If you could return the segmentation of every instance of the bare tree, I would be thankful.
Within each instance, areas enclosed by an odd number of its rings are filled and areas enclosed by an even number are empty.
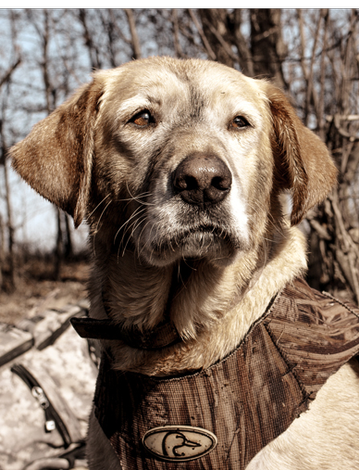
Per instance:
[[[29,20],[35,28],[40,46],[41,53],[39,63],[40,68],[43,81],[43,90],[45,98],[45,105],[46,113],[49,114],[57,107],[57,98],[58,88],[62,86],[59,82],[54,80],[50,71],[51,67],[52,59],[49,52],[51,37],[54,31],[54,25],[51,10],[44,9],[36,14],[30,10],[26,11]],[[62,260],[65,254],[68,256],[72,256],[72,245],[70,225],[68,219],[68,215],[63,212],[55,206],[57,233],[55,248],[55,258],[53,274],[54,279],[59,279]]]
[[[11,199],[10,192],[9,177],[8,166],[5,157],[7,153],[7,147],[3,130],[3,120],[1,117],[0,122],[0,129],[1,149],[0,162],[2,163],[4,171],[4,183],[5,193],[6,211],[7,221],[6,226],[8,237],[8,250],[9,278],[9,287],[11,290],[15,288],[15,264],[14,241],[14,229],[12,211]],[[1,256],[1,260],[4,264],[5,256]],[[4,109],[2,109],[2,115],[4,115]],[[0,268],[2,272],[3,264]],[[1,274],[1,280],[3,277]]]
[[[196,25],[207,53],[212,60],[216,60],[232,67],[237,67],[249,76],[256,77],[270,77],[279,87],[288,88],[283,69],[283,63],[286,59],[287,49],[283,40],[281,18],[281,9],[255,9],[249,10],[249,17],[250,35],[246,40],[241,30],[244,22],[242,10],[210,9],[199,9],[198,13],[202,26],[197,22],[195,13],[191,11],[191,16]]]
[[[312,228],[310,237],[309,270],[309,281],[317,288],[326,288],[337,295],[350,296],[359,304],[359,200],[357,191],[359,171],[359,118],[357,114],[358,100],[358,52],[359,48],[358,35],[358,10],[347,11],[348,19],[346,32],[338,30],[329,10],[323,9],[317,12],[316,29],[311,52],[307,60],[304,56],[305,46],[304,20],[302,12],[298,12],[298,19],[301,32],[302,52],[300,61],[306,86],[303,108],[304,112],[303,118],[306,123],[315,120],[318,132],[329,147],[340,171],[337,188],[333,192],[328,201],[310,214],[308,219]],[[320,64],[315,68],[316,63]]]
[[[10,189],[8,165],[6,161],[8,146],[4,128],[7,121],[7,112],[9,105],[9,99],[11,83],[12,78],[15,71],[21,64],[21,59],[18,48],[16,44],[16,34],[13,26],[14,18],[10,14],[11,32],[12,39],[11,44],[13,61],[0,77],[0,88],[2,99],[0,113],[0,166],[3,166],[6,213],[6,224],[0,214],[0,289],[4,286],[3,281],[3,271],[6,257],[8,259],[9,271],[9,289],[14,289],[16,284],[15,257],[15,252],[14,247],[15,243],[14,236],[14,227],[11,200],[11,193]],[[5,238],[7,238],[7,253],[5,255]]]
[[[358,115],[359,77],[358,10],[225,9],[81,9],[77,10],[21,10],[1,12],[2,18],[12,22],[13,31],[31,30],[35,32],[37,46],[30,51],[30,57],[20,64],[18,52],[13,48],[11,56],[15,57],[4,70],[0,69],[0,83],[3,89],[19,68],[41,76],[41,81],[19,80],[11,86],[7,103],[13,106],[12,112],[31,123],[36,121],[39,114],[49,113],[78,85],[89,78],[90,72],[95,69],[113,67],[134,58],[165,54],[180,57],[199,57],[218,61],[235,68],[252,77],[269,79],[286,91],[303,121],[323,139],[330,149],[340,171],[338,187],[327,202],[309,214],[305,227],[310,241],[308,279],[313,286],[359,300],[358,276],[359,210],[358,180],[359,176],[359,153],[358,144],[359,122]],[[29,124],[17,126],[18,119],[10,119],[6,113],[3,117],[3,135],[8,146],[22,136],[23,129],[29,130]],[[57,242],[63,253],[71,251],[71,233],[67,219],[57,213]]]
[[[83,26],[85,44],[88,50],[90,58],[91,66],[93,70],[101,68],[102,63],[100,58],[101,56],[96,40],[94,40],[89,23],[87,9],[79,9],[79,19]]]
[[[125,9],[125,11],[128,21],[130,31],[131,35],[132,55],[133,59],[137,59],[141,58],[141,51],[139,38],[137,32],[134,15],[132,10],[130,9]]]

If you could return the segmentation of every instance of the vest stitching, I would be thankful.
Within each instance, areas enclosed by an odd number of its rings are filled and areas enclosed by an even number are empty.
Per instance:
[[[284,351],[278,346],[277,342],[280,338],[276,341],[275,341],[272,333],[269,327],[270,321],[267,325],[263,324],[263,325],[269,336],[276,349],[283,360],[286,364],[287,370],[282,377],[283,377],[291,373],[295,379],[298,386],[301,391],[303,396],[303,400],[298,405],[297,409],[299,409],[304,402],[306,405],[308,407],[307,403],[311,398],[305,389],[305,387],[302,383],[297,376],[295,369],[296,363],[291,365],[287,359]]]
[[[344,307],[350,312],[356,316],[359,320],[359,314],[354,311],[351,307],[347,305],[343,302],[333,296],[330,293],[323,291],[322,290],[322,294],[338,303]]]

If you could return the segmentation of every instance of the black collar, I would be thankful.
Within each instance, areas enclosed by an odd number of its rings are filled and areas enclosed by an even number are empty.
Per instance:
[[[122,325],[114,322],[111,318],[111,312],[107,300],[102,290],[102,300],[104,309],[108,319],[100,320],[87,317],[75,317],[70,320],[72,325],[80,337],[87,338],[105,340],[120,340],[124,342],[129,346],[137,349],[150,350],[158,350],[175,344],[182,341],[175,327],[169,319],[165,317],[164,321],[158,325],[152,330],[144,330],[134,325],[130,328],[126,328]]]
[[[161,349],[165,347],[173,345],[181,341],[179,334],[171,322],[165,322],[159,325],[153,330],[142,331],[138,327],[134,326],[130,328],[126,328],[113,322],[112,320],[98,320],[86,317],[79,318],[75,317],[71,319],[71,324],[79,335],[84,338],[111,340],[122,340],[128,345],[134,348],[148,350],[154,350]]]

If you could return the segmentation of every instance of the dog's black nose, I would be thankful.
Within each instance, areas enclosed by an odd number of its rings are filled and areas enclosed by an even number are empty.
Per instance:
[[[188,203],[197,205],[210,204],[215,204],[223,200],[229,192],[231,188],[232,180],[231,172],[223,160],[214,155],[193,154],[187,157],[179,164],[173,174],[173,185],[175,193],[180,195],[183,200]]]

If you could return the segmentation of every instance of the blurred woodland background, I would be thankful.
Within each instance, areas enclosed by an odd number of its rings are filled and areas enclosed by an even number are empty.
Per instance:
[[[54,9],[19,10],[2,9],[0,15],[0,304],[11,300],[15,306],[20,295],[51,295],[56,284],[52,284],[44,291],[39,288],[40,281],[83,281],[86,277],[86,245],[83,252],[75,255],[73,245],[73,223],[66,214],[53,208],[48,216],[54,218],[57,228],[50,252],[44,247],[33,247],[19,237],[22,223],[29,218],[28,212],[15,219],[13,206],[21,187],[6,159],[7,149],[27,134],[35,123],[47,115],[80,85],[89,80],[92,70],[114,67],[132,59],[154,55],[167,55],[181,58],[196,57],[219,61],[252,77],[261,78],[266,77],[285,90],[304,123],[318,134],[330,149],[339,171],[338,185],[324,204],[312,211],[302,225],[309,242],[309,264],[308,281],[313,287],[359,302],[359,10],[316,9],[312,10],[276,9]]]

